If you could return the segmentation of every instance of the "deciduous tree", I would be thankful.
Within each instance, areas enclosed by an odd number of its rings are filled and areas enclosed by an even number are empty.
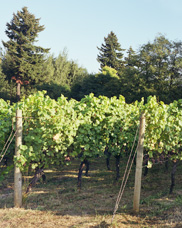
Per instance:
[[[170,41],[162,35],[160,35],[154,39],[154,42],[149,42],[141,47],[138,54],[139,58],[139,65],[138,67],[140,76],[148,88],[154,88],[156,92],[160,99],[166,102],[172,102],[171,95],[172,91],[178,90],[180,85],[182,85],[182,42],[178,42]],[[179,100],[179,97],[174,98]]]

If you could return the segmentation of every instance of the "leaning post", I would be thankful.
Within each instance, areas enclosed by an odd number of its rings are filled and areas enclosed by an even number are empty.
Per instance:
[[[22,175],[19,167],[15,164],[14,171],[14,207],[19,208],[22,206]],[[22,146],[22,110],[18,110],[17,108],[16,113],[16,130],[15,147],[15,156],[18,157],[20,156],[20,150],[19,148],[21,144]]]
[[[137,151],[136,169],[135,176],[134,196],[133,203],[133,211],[136,213],[140,212],[139,211],[140,194],[141,190],[141,182],[142,174],[143,156],[143,146],[144,142],[145,126],[145,115],[146,114],[142,113],[140,119],[139,137]]]

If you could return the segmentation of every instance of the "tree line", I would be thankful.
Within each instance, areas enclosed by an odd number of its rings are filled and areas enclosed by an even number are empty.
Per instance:
[[[166,104],[182,98],[182,41],[170,41],[163,35],[159,35],[151,42],[141,45],[137,51],[134,51],[131,46],[128,50],[123,49],[118,41],[117,37],[112,30],[107,37],[104,37],[104,41],[98,49],[99,53],[96,60],[100,63],[100,68],[98,73],[89,74],[85,68],[79,66],[75,61],[69,60],[65,49],[56,57],[50,54],[50,49],[34,45],[39,33],[46,28],[39,24],[40,19],[38,19],[28,11],[27,7],[23,7],[17,14],[14,13],[11,22],[6,24],[7,27],[5,32],[8,38],[7,42],[2,41],[4,49],[0,48],[0,97],[4,99],[13,102],[19,101],[23,96],[27,96],[34,93],[38,90],[46,90],[50,97],[56,99],[62,94],[67,97],[79,100],[90,93],[94,93],[95,96],[103,95],[108,97],[124,95],[128,104],[143,97],[146,98],[150,95],[156,95],[159,100],[163,100]]]

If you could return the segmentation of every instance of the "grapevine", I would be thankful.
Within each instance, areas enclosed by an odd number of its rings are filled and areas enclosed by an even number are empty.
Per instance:
[[[137,101],[131,104],[126,104],[124,96],[108,98],[104,96],[96,97],[92,94],[86,96],[79,102],[73,99],[69,100],[62,95],[57,101],[46,95],[46,91],[42,91],[23,99],[18,103],[13,105],[1,99],[0,102],[1,109],[0,114],[0,146],[3,147],[12,129],[12,119],[15,114],[17,108],[22,109],[23,113],[23,144],[21,147],[20,158],[13,158],[23,172],[30,166],[34,169],[38,167],[48,167],[51,165],[58,165],[63,163],[67,163],[68,158],[76,158],[82,153],[81,159],[104,156],[105,147],[109,148],[109,152],[115,156],[125,154],[132,144],[141,113],[144,112],[146,117],[146,129],[144,147],[150,158],[149,166],[152,166],[151,160],[162,155],[166,158],[170,155],[170,159],[175,160],[175,159],[182,160],[182,100],[175,101],[168,105],[162,102],[158,102],[155,96],[150,96],[145,104],[143,99],[139,102]]]

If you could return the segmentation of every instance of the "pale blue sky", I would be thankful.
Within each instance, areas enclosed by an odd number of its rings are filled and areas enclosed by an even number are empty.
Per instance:
[[[102,42],[104,44],[104,38],[112,31],[115,33],[122,48],[127,49],[132,46],[135,51],[142,45],[147,43],[149,41],[153,41],[156,36],[160,33],[164,35],[170,40],[182,40],[182,0],[51,0],[7,0],[1,3],[0,12],[0,40],[8,41],[8,39],[5,33],[6,23],[11,21],[13,14],[22,9],[22,7],[27,6],[30,13],[34,14],[37,18],[41,18],[40,23],[41,25],[45,25],[45,30],[39,34],[38,40],[39,40],[37,44],[45,48],[51,48],[50,53],[56,56],[66,48],[68,53],[68,59],[76,61],[81,66],[86,68],[90,74],[92,72],[97,73],[99,68],[99,64],[96,59],[99,52],[96,46],[101,47]],[[0,47],[4,46],[0,43]]]

